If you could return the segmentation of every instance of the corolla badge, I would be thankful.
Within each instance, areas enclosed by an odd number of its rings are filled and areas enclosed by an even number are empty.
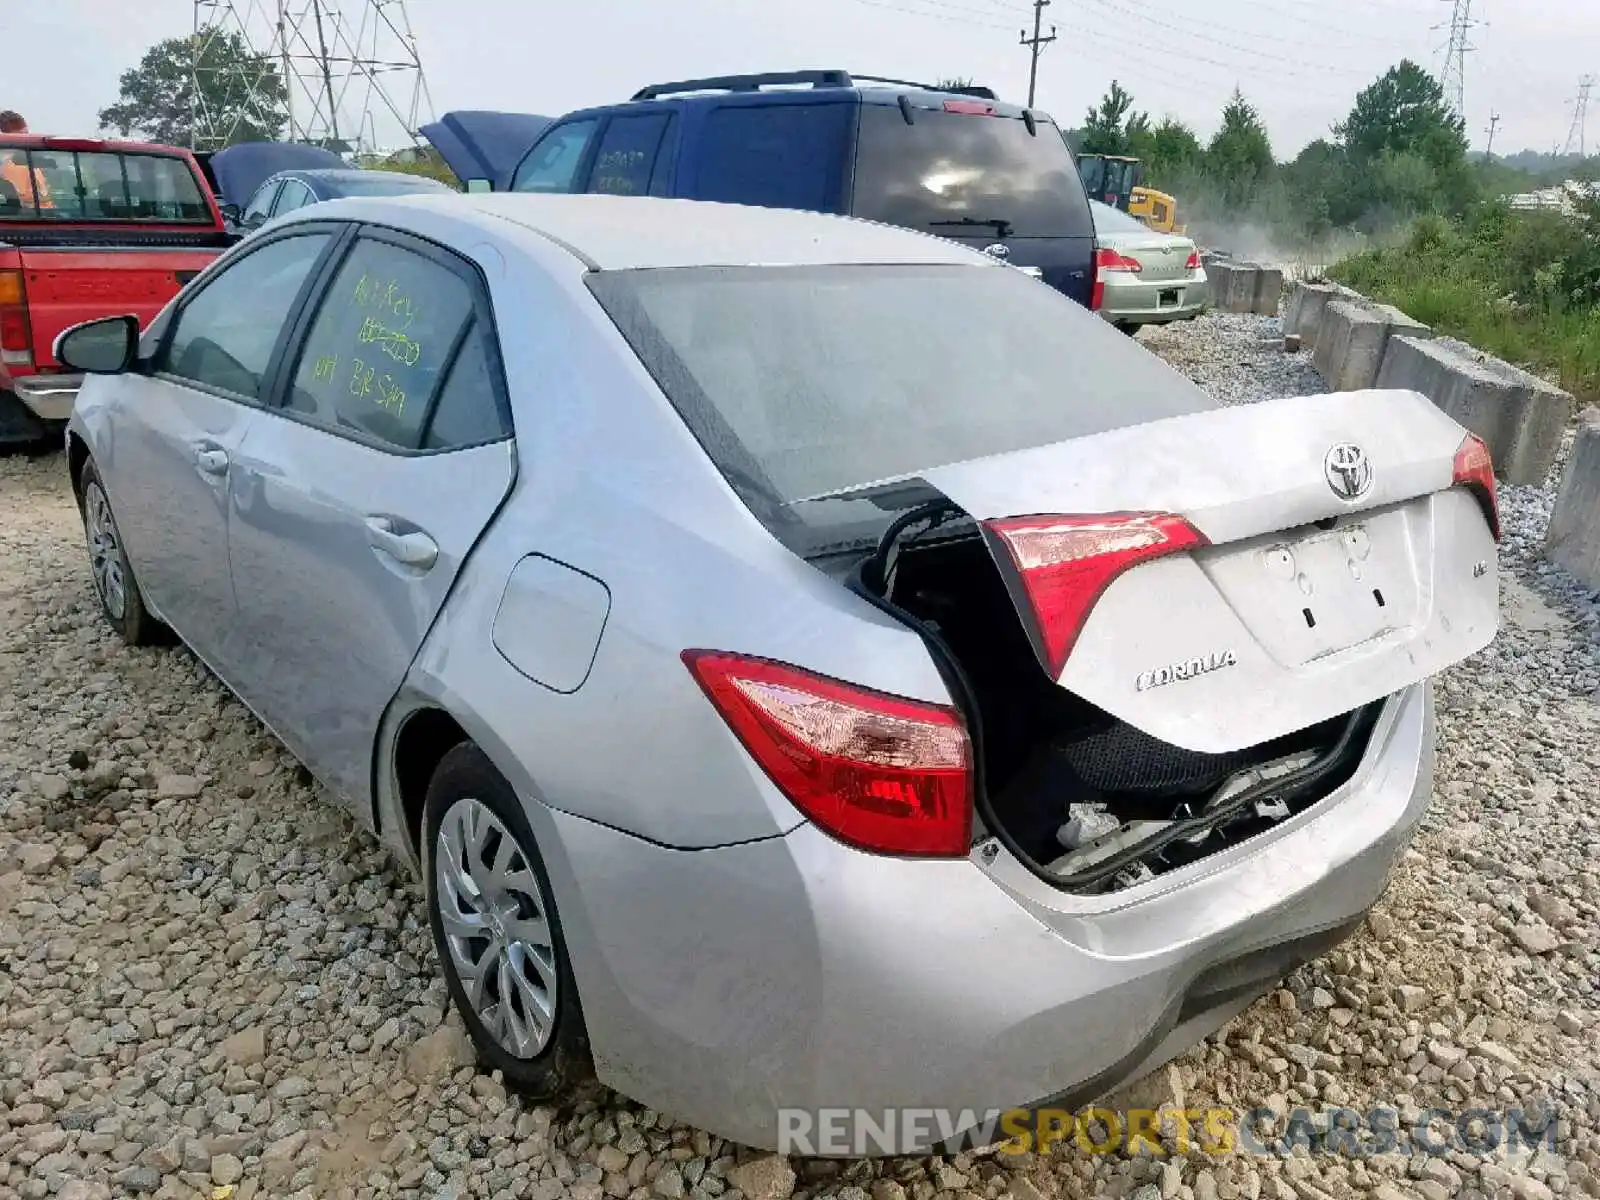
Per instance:
[[[1354,502],[1363,498],[1371,489],[1373,482],[1373,470],[1370,460],[1361,447],[1353,443],[1346,442],[1336,444],[1327,452],[1324,462],[1325,479],[1335,495],[1343,501]]]
[[[1141,692],[1194,678],[1237,665],[1238,659],[1234,650],[1224,650],[1140,673],[1136,680],[1136,690]]]
[[[1010,254],[1009,247],[1002,243],[997,242],[983,248],[983,253],[992,257],[1003,260],[1008,258]]]

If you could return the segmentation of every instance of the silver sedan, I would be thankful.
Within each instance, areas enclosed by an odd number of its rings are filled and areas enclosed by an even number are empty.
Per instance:
[[[1225,407],[1060,294],[960,245],[891,227],[793,211],[600,196],[484,195],[333,201],[271,224],[206,270],[140,335],[130,317],[91,322],[62,337],[61,357],[90,375],[68,429],[69,462],[104,617],[131,644],[177,635],[268,724],[344,806],[421,874],[441,969],[484,1064],[533,1096],[551,1097],[589,1072],[630,1096],[741,1142],[796,1150],[789,1135],[822,1109],[854,1105],[877,1130],[909,1106],[949,1110],[864,1148],[920,1151],[1005,1106],[1090,1097],[1171,1058],[1351,927],[1380,894],[1432,791],[1431,675],[1486,645],[1497,627],[1495,480],[1483,446],[1418,394],[1363,392]]]
[[[1130,215],[1098,201],[1090,200],[1097,245],[1097,279],[1102,289],[1099,315],[1125,332],[1136,332],[1139,327],[1191,320],[1210,308],[1210,287],[1196,244],[1189,238],[1154,231]]]

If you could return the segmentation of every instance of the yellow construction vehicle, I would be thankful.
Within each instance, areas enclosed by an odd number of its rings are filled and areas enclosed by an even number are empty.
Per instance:
[[[1156,231],[1181,235],[1186,229],[1178,220],[1178,207],[1174,196],[1143,186],[1144,173],[1142,161],[1130,156],[1094,154],[1081,154],[1077,160],[1080,175],[1091,198],[1129,213]]]

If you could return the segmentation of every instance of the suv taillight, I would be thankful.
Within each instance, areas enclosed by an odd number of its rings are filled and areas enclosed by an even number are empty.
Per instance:
[[[32,367],[31,337],[23,275],[20,270],[0,270],[0,365]]]
[[[1191,271],[1199,270],[1203,268],[1203,263],[1198,250],[1191,252],[1185,264],[1185,269]]]
[[[966,728],[957,710],[873,691],[773,661],[708,650],[686,650],[681,657],[723,719],[784,795],[809,819],[838,840],[866,851],[905,856],[964,857],[970,850],[973,803],[972,753]]]
[[[1209,540],[1182,517],[1161,513],[1128,513],[1097,515],[1034,516],[991,520],[982,524],[1006,549],[1021,578],[1034,617],[1045,663],[1052,678],[1058,678],[1096,602],[1116,578],[1136,565],[1162,556],[1207,545]]]
[[[1454,457],[1453,481],[1456,486],[1465,486],[1474,493],[1480,504],[1495,541],[1500,542],[1502,533],[1498,507],[1496,485],[1491,454],[1483,440],[1470,433],[1461,444]]]

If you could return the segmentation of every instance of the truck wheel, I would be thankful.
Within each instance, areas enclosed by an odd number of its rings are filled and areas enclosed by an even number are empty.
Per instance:
[[[104,486],[91,460],[85,464],[80,481],[80,503],[95,591],[106,620],[129,646],[146,646],[166,641],[170,636],[166,628],[147,611],[113,516]]]
[[[483,1063],[500,1070],[507,1082],[530,1098],[547,1101],[592,1075],[586,1030],[548,875],[517,795],[478,747],[467,742],[447,752],[433,776],[424,802],[423,857],[430,925],[448,988]]]

